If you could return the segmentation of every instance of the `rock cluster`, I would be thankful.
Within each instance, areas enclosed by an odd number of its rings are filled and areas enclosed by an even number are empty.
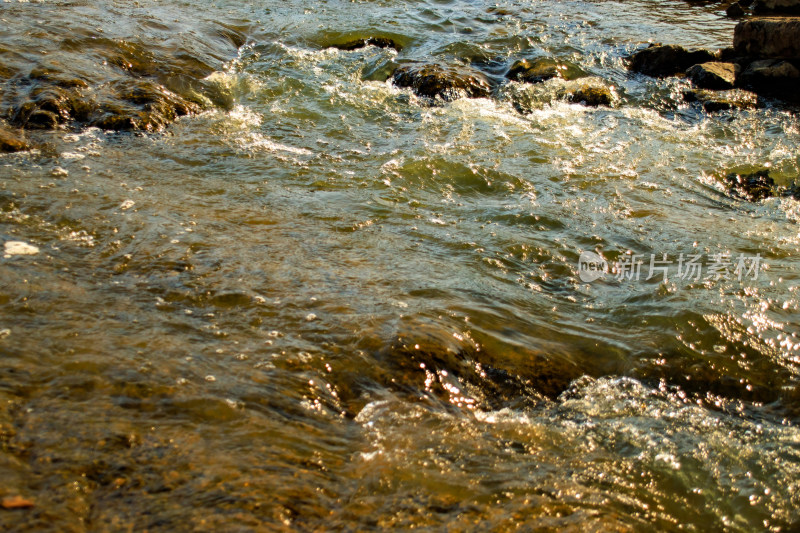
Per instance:
[[[390,69],[372,69],[367,79],[390,79],[395,86],[409,88],[420,97],[447,102],[461,98],[482,98],[491,96],[511,81],[521,84],[546,85],[547,89],[541,92],[543,97],[591,106],[612,106],[617,99],[613,87],[598,78],[592,77],[572,61],[548,57],[524,58],[513,61],[503,77],[497,76],[496,69],[492,69],[493,75],[488,74],[471,65],[490,61],[483,61],[474,57],[462,57],[463,62],[445,62],[438,60],[431,62],[408,62],[399,66],[392,64]],[[350,51],[372,46],[380,48],[391,48],[400,51],[402,46],[389,37],[371,36],[324,45],[339,50]],[[515,107],[522,112],[529,112],[533,106],[514,100]],[[375,75],[378,71],[389,72],[383,76]],[[577,80],[586,81],[582,83],[571,83]]]
[[[727,16],[733,18],[740,18],[749,14],[769,16],[780,15],[800,15],[800,1],[796,0],[738,0],[730,4],[726,9]]]
[[[195,113],[211,106],[229,107],[232,101],[213,76],[216,69],[199,58],[182,53],[160,52],[129,41],[99,38],[66,40],[61,48],[79,50],[84,58],[98,58],[99,66],[89,71],[55,54],[51,57],[45,56],[38,64],[0,64],[0,121],[0,152],[29,150],[21,130],[49,130],[77,126],[91,126],[114,131],[159,131],[180,116]],[[244,43],[244,36],[232,30],[226,30],[218,35],[223,44],[232,50]]]
[[[514,62],[505,76],[507,80],[544,87],[541,96],[550,96],[554,99],[581,104],[592,107],[613,105],[616,97],[612,88],[602,80],[590,76],[574,64],[549,58],[541,58],[533,60],[524,59]],[[419,96],[447,101],[465,97],[470,98],[490,97],[501,84],[480,71],[469,66],[437,63],[411,63],[397,68],[392,75],[392,81],[397,87],[409,87]],[[529,112],[533,106],[515,100],[516,108],[522,112]]]
[[[743,20],[735,27],[733,47],[717,52],[689,50],[677,45],[653,45],[637,52],[629,58],[629,68],[633,71],[656,77],[686,75],[696,89],[720,91],[740,90],[734,93],[721,94],[711,97],[708,92],[692,91],[687,95],[687,101],[697,101],[702,103],[707,111],[725,109],[748,107],[757,100],[755,96],[745,96],[742,90],[751,91],[756,95],[776,98],[794,103],[800,102],[800,18],[788,17],[769,17]],[[736,97],[729,101],[728,96]]]
[[[677,45],[652,45],[633,54],[628,63],[630,70],[654,77],[685,76],[690,80],[693,88],[684,92],[684,101],[700,104],[706,112],[752,108],[761,104],[761,96],[795,104],[800,102],[800,16],[771,16],[762,18],[748,18],[738,23],[734,31],[733,46],[720,51],[689,50]],[[731,196],[754,202],[777,196],[789,196],[800,199],[800,186],[778,186],[767,168],[755,172],[726,174],[722,180]],[[800,13],[800,0],[757,0],[752,7],[755,13]],[[738,14],[742,7],[749,7],[751,2],[740,1],[728,10]]]

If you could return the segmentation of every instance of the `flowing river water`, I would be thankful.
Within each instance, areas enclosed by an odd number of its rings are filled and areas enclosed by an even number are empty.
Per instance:
[[[133,62],[157,56],[183,68],[202,63],[219,95],[217,104],[154,133],[122,133],[70,125],[29,134],[39,149],[0,156],[0,291],[0,496],[26,497],[34,507],[0,511],[0,529],[11,531],[231,531],[412,529],[466,531],[790,531],[800,527],[800,230],[800,202],[789,197],[747,202],[726,192],[725,173],[770,166],[774,179],[789,186],[800,173],[800,120],[778,106],[710,114],[681,100],[685,79],[654,79],[628,73],[623,59],[648,40],[718,49],[730,45],[734,25],[717,7],[666,1],[438,0],[218,1],[184,0],[3,2],[0,6],[0,65],[23,74],[38,65],[100,84],[116,67],[103,59],[122,50]],[[567,59],[615,88],[614,106],[594,108],[562,101],[540,86],[507,83],[490,97],[431,103],[385,81],[393,65],[413,60],[471,63],[499,79],[515,59],[542,56]],[[581,279],[579,256],[594,251],[612,265],[640,257],[641,276],[620,269],[589,283]],[[368,46],[347,52],[328,45],[377,35],[393,38],[403,50]],[[702,276],[678,277],[680,256],[701,255]],[[669,260],[668,278],[648,276],[651,255]],[[717,253],[732,258],[724,275],[707,275]]]

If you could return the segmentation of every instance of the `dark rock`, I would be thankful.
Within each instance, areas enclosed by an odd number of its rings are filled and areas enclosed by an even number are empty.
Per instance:
[[[8,128],[0,124],[0,152],[16,152],[30,150],[30,145],[23,139],[21,131]]]
[[[567,61],[560,61],[549,58],[538,58],[533,60],[522,59],[515,62],[511,67],[506,76],[509,80],[531,83],[539,83],[548,79],[557,78],[572,80],[587,76],[585,72],[577,66]]]
[[[743,8],[747,8],[751,6],[753,4],[754,0],[739,0],[739,2],[738,2]]]
[[[396,86],[412,88],[417,95],[431,98],[440,97],[448,102],[463,97],[475,98],[486,97],[491,94],[491,86],[488,79],[483,73],[469,67],[444,65],[434,63],[405,65],[398,68],[393,75],[393,81]]]
[[[56,129],[60,123],[68,121],[72,117],[75,106],[73,101],[80,98],[73,90],[64,89],[49,84],[44,86],[38,85],[28,93],[28,98],[15,108],[11,116],[11,120],[14,125],[30,129]]]
[[[580,87],[568,96],[568,100],[573,103],[581,103],[591,107],[604,106],[610,106],[613,101],[613,96],[610,89],[605,86],[600,86],[587,84]]]
[[[57,114],[50,111],[39,109],[35,109],[28,117],[24,126],[29,129],[44,129],[49,130],[56,129],[59,124],[59,118]]]
[[[751,63],[746,68],[737,78],[737,85],[750,89],[756,92],[795,100],[799,98],[798,89],[800,82],[800,71],[791,62],[780,60],[759,60]]]
[[[800,0],[757,0],[753,5],[753,13],[759,15],[796,15],[800,14]]]
[[[740,18],[745,15],[745,11],[743,7],[740,3],[737,2],[730,5],[726,10],[726,15],[730,18]]]
[[[177,118],[200,110],[199,106],[179,96],[160,85],[146,80],[121,80],[110,85],[106,101],[101,103],[88,121],[90,125],[112,130],[131,130],[158,131]]]
[[[726,90],[734,88],[737,71],[739,70],[738,65],[732,63],[712,62],[692,66],[686,71],[687,75],[694,85],[699,88],[717,90]]]
[[[367,46],[374,46],[380,48],[392,48],[399,52],[403,47],[391,38],[383,37],[370,37],[368,38],[362,38],[354,40],[341,44],[335,44],[331,46],[344,51],[350,51],[366,47]]]
[[[200,106],[176,94],[159,84],[145,79],[124,78],[98,87],[91,92],[76,88],[67,89],[47,84],[39,86],[29,92],[27,98],[15,107],[12,117],[13,124],[28,129],[53,129],[71,121],[87,123],[104,129],[158,131],[178,117],[200,111]]]
[[[682,74],[690,67],[696,64],[716,61],[718,57],[713,53],[706,50],[696,50],[692,51],[678,45],[653,45],[635,53],[630,57],[629,69],[653,77],[664,77]]]
[[[751,92],[735,89],[727,91],[712,91],[700,89],[686,91],[683,99],[687,102],[696,102],[703,106],[706,112],[710,113],[720,111],[734,109],[750,109],[758,107],[759,104],[757,95]]]
[[[769,18],[767,19],[749,19],[738,23],[734,32],[734,48],[739,55],[757,58],[767,58],[800,59],[800,18]]]
[[[768,198],[775,195],[775,182],[769,175],[769,171],[765,169],[753,173],[741,175],[737,173],[732,173],[725,176],[724,181],[728,187],[731,194],[739,198],[745,199],[753,202]]]
[[[720,50],[719,56],[719,60],[722,62],[736,63],[739,64],[740,56],[738,55],[733,47],[727,47]]]

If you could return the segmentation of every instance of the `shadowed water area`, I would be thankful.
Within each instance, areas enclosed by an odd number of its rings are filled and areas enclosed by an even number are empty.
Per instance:
[[[777,105],[709,114],[684,100],[685,78],[655,79],[628,72],[623,59],[650,40],[716,49],[730,45],[734,25],[717,7],[646,1],[433,1],[221,2],[141,1],[0,3],[0,114],[10,126],[24,126],[34,151],[0,155],[0,353],[0,497],[22,496],[34,507],[0,511],[0,529],[12,531],[250,531],[411,529],[469,531],[791,531],[800,527],[800,258],[800,202],[786,195],[752,202],[729,192],[724,176],[768,167],[777,185],[791,187],[800,175],[800,120]],[[429,99],[391,83],[395,67],[430,62],[479,70],[491,90],[477,98]],[[563,97],[571,82],[525,83],[504,79],[516,59],[554,58],[612,91],[611,106],[589,107]],[[581,280],[577,261],[588,250],[613,263],[636,254],[645,262],[640,279]],[[705,264],[721,252],[733,258],[729,276],[679,279],[678,256],[700,253]],[[651,254],[674,260],[667,280],[646,278]],[[736,257],[760,256],[758,276],[733,276]],[[37,253],[13,253],[16,240],[36,247]]]

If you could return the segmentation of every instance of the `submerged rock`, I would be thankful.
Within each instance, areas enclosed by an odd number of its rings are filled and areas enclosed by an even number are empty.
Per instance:
[[[116,130],[160,130],[176,118],[211,106],[232,107],[230,91],[211,77],[223,66],[220,57],[233,52],[245,39],[239,32],[223,26],[207,35],[207,47],[194,53],[155,42],[149,43],[108,38],[93,32],[77,34],[64,39],[57,50],[45,55],[33,65],[27,64],[4,82],[0,75],[0,105],[12,125],[28,129],[53,129],[66,126],[89,125]]]
[[[511,102],[515,109],[521,113],[526,114],[558,101],[562,101],[594,107],[599,106],[613,106],[619,99],[614,88],[601,78],[593,77],[587,77],[576,80],[568,81],[557,78],[553,78],[541,83],[529,84],[508,83],[500,89],[500,97]]]
[[[531,83],[539,83],[554,78],[559,78],[567,80],[572,80],[588,76],[585,72],[576,65],[566,61],[560,61],[550,58],[539,58],[532,60],[523,59],[515,62],[511,67],[506,76],[509,80]]]
[[[507,84],[500,89],[500,97],[509,101],[521,113],[526,114],[558,101],[563,101],[591,106],[613,106],[619,99],[614,88],[604,80],[597,77],[588,77],[570,81],[554,78],[538,84]]]
[[[427,395],[434,396],[447,403],[456,405],[465,400],[467,405],[493,409],[516,406],[541,396],[555,398],[569,387],[570,382],[584,374],[584,370],[561,354],[546,354],[513,347],[497,353],[494,348],[488,350],[467,340],[458,341],[444,331],[425,326],[399,335],[388,346],[374,355],[384,371],[374,376],[383,385],[400,392],[410,393],[414,396]]]
[[[632,71],[655,77],[663,77],[672,76],[684,73],[687,69],[693,65],[716,61],[718,58],[716,54],[706,50],[689,50],[683,47],[675,45],[653,45],[635,53],[629,58],[629,67]]]
[[[733,63],[711,62],[693,65],[686,72],[688,77],[696,87],[703,89],[724,90],[733,89],[735,84],[736,76],[739,66]]]
[[[61,123],[68,121],[76,114],[76,109],[83,109],[78,103],[83,97],[76,89],[63,89],[57,86],[48,84],[37,84],[28,94],[26,99],[15,107],[11,115],[11,121],[14,125],[30,129],[54,129]]]
[[[332,47],[345,51],[350,51],[366,47],[367,46],[374,46],[380,48],[391,48],[399,52],[403,47],[393,39],[386,37],[369,37],[352,40],[345,43],[332,45]]]
[[[200,106],[181,97],[159,84],[145,79],[123,78],[98,87],[91,91],[80,88],[66,89],[48,85],[40,86],[29,92],[27,97],[15,107],[12,117],[13,124],[28,129],[54,129],[67,122],[74,121],[111,130],[133,130],[158,131],[178,117],[200,110]]]
[[[775,181],[769,176],[769,172],[766,168],[749,174],[744,174],[732,173],[725,176],[724,181],[728,187],[729,192],[734,196],[754,202],[771,197],[775,195]]]
[[[608,106],[612,105],[613,99],[613,95],[609,87],[602,85],[585,84],[579,87],[568,95],[567,99],[573,103],[581,103],[591,107],[604,106]]]
[[[737,53],[744,57],[763,58],[800,59],[800,18],[768,18],[764,19],[749,19],[738,23],[734,31],[734,47]]]
[[[100,106],[88,122],[92,125],[106,129],[119,130],[135,130],[155,131],[159,130],[177,118],[200,110],[199,106],[181,97],[159,84],[146,80],[121,80],[108,86],[109,101]],[[122,105],[114,105],[116,100],[121,100]]]
[[[491,93],[491,86],[487,77],[479,71],[469,67],[461,66],[444,65],[436,63],[415,64],[400,66],[394,73],[392,78],[395,85],[399,87],[407,87],[413,89],[417,95],[431,98],[440,97],[446,101],[450,101],[463,97],[475,98],[488,97]]]
[[[29,150],[30,146],[24,139],[21,131],[8,128],[0,124],[0,153],[18,152],[21,151]]]
[[[758,96],[754,93],[738,89],[734,89],[726,91],[715,91],[700,89],[695,89],[684,92],[684,100],[687,102],[696,102],[703,106],[706,112],[710,113],[720,111],[734,109],[751,109],[759,106]]]
[[[0,63],[0,79],[7,79],[12,77],[16,72],[12,69],[2,63]]]
[[[65,88],[86,88],[90,85],[84,80],[79,77],[69,75],[65,72],[43,66],[38,66],[31,70],[28,76],[31,80],[35,80],[49,83],[58,87]]]

